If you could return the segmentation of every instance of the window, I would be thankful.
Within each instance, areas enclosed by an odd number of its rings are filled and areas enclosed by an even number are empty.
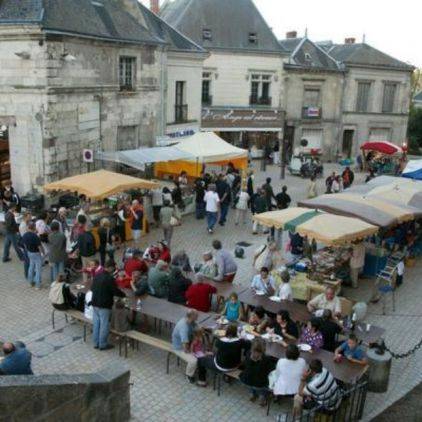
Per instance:
[[[211,29],[203,29],[203,38],[204,42],[206,40],[211,41],[212,39],[212,33]]]
[[[320,106],[320,89],[316,88],[305,88],[304,95],[304,107],[310,108],[309,107],[315,108]]]
[[[211,105],[212,103],[211,88],[211,76],[212,76],[211,72],[203,72],[202,91],[202,103],[206,105]]]
[[[187,115],[188,107],[185,103],[185,93],[186,81],[176,81],[175,94],[175,123],[182,123],[187,122]]]
[[[248,34],[250,35],[249,36],[248,39],[250,44],[256,44],[254,45],[258,44],[258,37],[257,33],[252,32]]]
[[[133,91],[135,88],[136,64],[136,57],[131,57],[121,56],[119,63],[119,83],[121,91]]]
[[[270,96],[271,84],[271,75],[265,74],[264,75],[260,74],[251,74],[251,86],[250,105],[271,105],[272,100]]]
[[[383,100],[382,107],[382,112],[385,113],[392,113],[394,110],[394,106],[397,87],[397,83],[385,83],[384,86]]]
[[[356,107],[356,111],[360,112],[364,112],[368,111],[369,99],[371,87],[371,82],[358,82],[357,98]]]

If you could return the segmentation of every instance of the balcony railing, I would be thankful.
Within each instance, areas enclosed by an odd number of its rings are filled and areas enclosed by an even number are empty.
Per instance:
[[[212,99],[213,97],[209,95],[207,96],[203,96],[202,99],[202,105],[207,106],[211,106],[212,104]]]
[[[312,107],[308,106],[310,107],[303,107],[302,110],[302,118],[305,119],[321,119],[322,117],[322,108],[320,107]]]
[[[188,120],[188,105],[175,105],[175,123],[186,123]]]
[[[254,95],[251,95],[250,98],[250,105],[266,105],[270,106],[272,103],[272,98],[270,97],[258,97]]]

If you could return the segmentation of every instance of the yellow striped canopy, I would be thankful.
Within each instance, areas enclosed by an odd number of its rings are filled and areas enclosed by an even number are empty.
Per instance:
[[[44,186],[44,191],[65,191],[76,192],[85,195],[91,199],[98,200],[103,199],[114,194],[133,189],[151,189],[158,188],[159,184],[155,182],[105,170],[100,170],[93,172],[79,175],[66,178],[49,184]]]
[[[375,234],[379,228],[356,218],[347,217],[314,211],[307,208],[295,207],[282,210],[268,212],[255,215],[254,220],[263,225],[269,227],[274,227],[278,229],[292,230],[298,233],[302,236],[307,236],[310,240],[314,239],[329,246],[336,245],[346,244],[356,240],[362,239],[368,236]]]

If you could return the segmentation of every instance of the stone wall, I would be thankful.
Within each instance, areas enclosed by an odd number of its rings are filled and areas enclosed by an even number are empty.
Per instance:
[[[0,376],[0,419],[12,422],[40,421],[47,422],[66,421],[91,422],[95,421],[108,422],[122,422],[130,420],[130,387],[129,382],[130,372],[118,366],[114,366],[93,374],[71,375]]]

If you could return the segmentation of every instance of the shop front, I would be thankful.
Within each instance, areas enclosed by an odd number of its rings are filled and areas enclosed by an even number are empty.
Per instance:
[[[202,125],[200,129],[215,132],[226,141],[232,144],[251,151],[253,157],[258,157],[262,155],[266,149],[271,151],[277,141],[282,139],[285,113],[279,109],[262,109],[238,108],[240,109],[222,107],[204,108],[202,114]]]

